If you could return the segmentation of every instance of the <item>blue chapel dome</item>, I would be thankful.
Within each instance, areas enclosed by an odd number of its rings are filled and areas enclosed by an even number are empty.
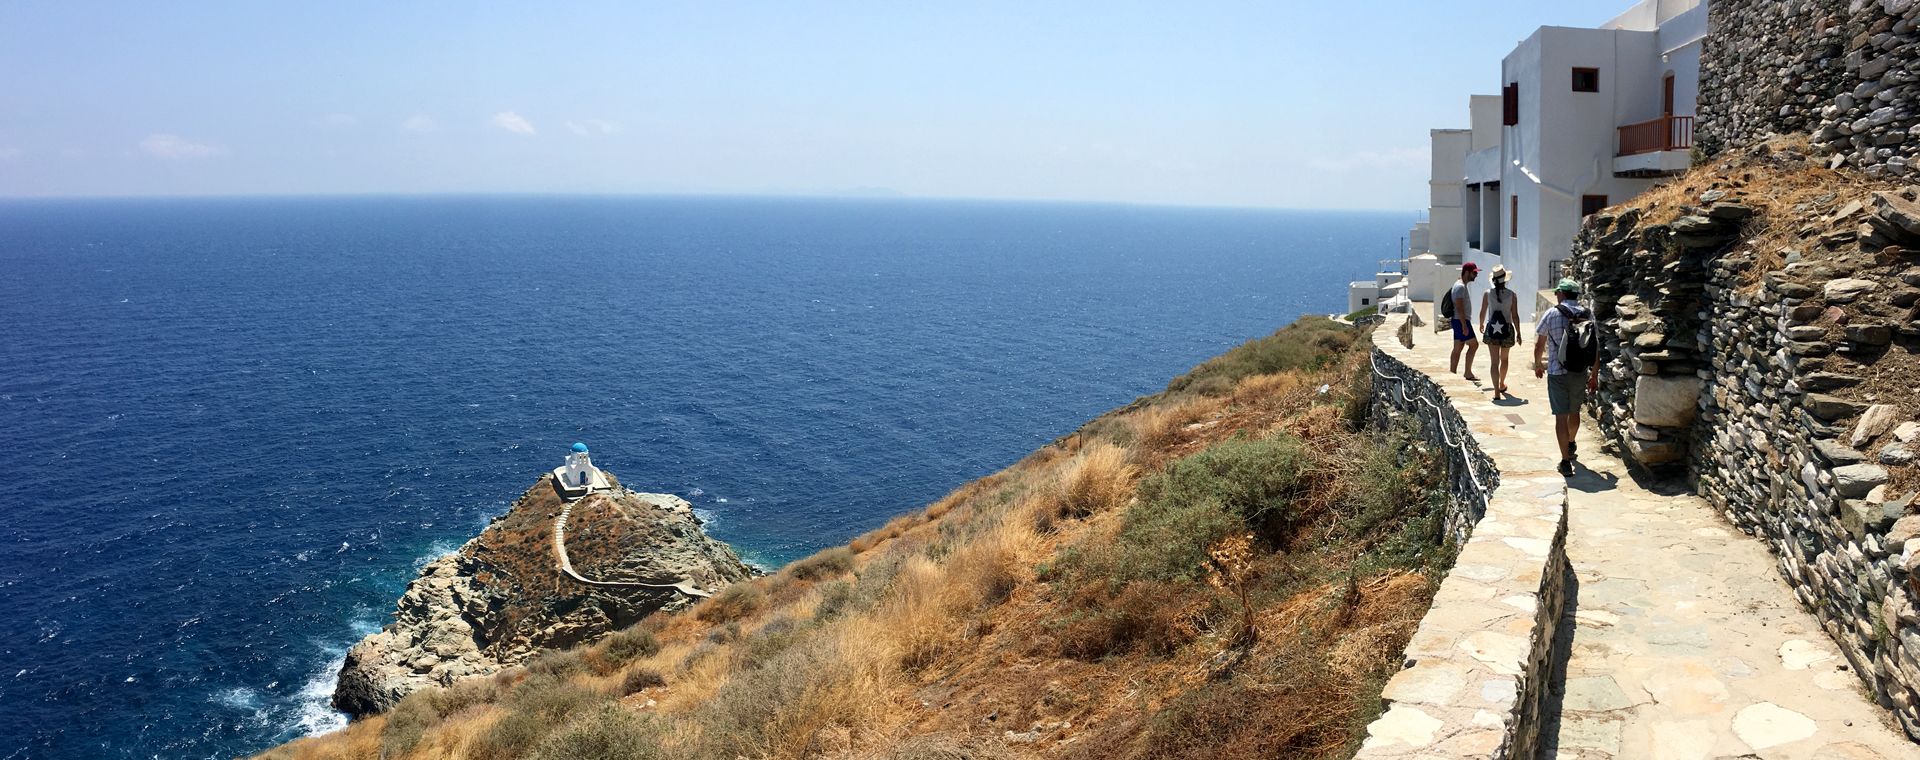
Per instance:
[[[575,442],[571,448],[572,451],[581,453],[585,453],[589,450],[586,444],[579,442]]]

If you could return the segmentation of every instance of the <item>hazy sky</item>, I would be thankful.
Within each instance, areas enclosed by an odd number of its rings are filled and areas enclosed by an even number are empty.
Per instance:
[[[1626,0],[1336,2],[982,3],[865,2],[495,3],[463,2],[68,2],[21,0],[0,4],[0,196],[433,192],[838,193],[879,189],[906,195],[1412,211],[1426,204],[1427,129],[1465,125],[1468,93],[1498,91],[1498,60],[1537,25],[1596,25],[1628,6]]]

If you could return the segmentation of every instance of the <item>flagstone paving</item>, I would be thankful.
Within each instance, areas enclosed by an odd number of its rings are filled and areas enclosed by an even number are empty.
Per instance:
[[[1563,680],[1555,684],[1559,708],[1546,719],[1543,757],[1576,759],[1633,758],[1688,760],[1696,758],[1920,758],[1920,751],[1864,693],[1864,689],[1812,616],[1800,607],[1762,544],[1735,529],[1682,485],[1648,481],[1629,472],[1588,425],[1579,434],[1581,468],[1569,481],[1567,553],[1577,583],[1568,591],[1568,625],[1562,625]],[[1473,369],[1493,405],[1508,413],[1516,438],[1535,442],[1553,457],[1553,434],[1544,383],[1531,373],[1532,334],[1514,350],[1509,387],[1520,399],[1492,402],[1484,346]],[[1444,364],[1451,346],[1447,335],[1415,328],[1415,350]]]

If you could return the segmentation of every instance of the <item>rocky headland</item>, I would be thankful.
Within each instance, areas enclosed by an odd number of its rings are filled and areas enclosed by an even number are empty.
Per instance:
[[[710,592],[754,575],[729,546],[706,535],[688,503],[673,495],[634,492],[619,486],[572,501],[565,546],[576,571],[599,584],[586,584],[562,574],[553,539],[556,519],[568,505],[547,474],[462,548],[427,564],[397,602],[393,622],[356,644],[347,654],[333,698],[336,708],[356,716],[386,711],[415,690],[501,670],[520,663],[542,649],[571,647],[626,627],[657,610],[677,610],[698,600],[674,588],[606,585],[612,583],[686,584]]]

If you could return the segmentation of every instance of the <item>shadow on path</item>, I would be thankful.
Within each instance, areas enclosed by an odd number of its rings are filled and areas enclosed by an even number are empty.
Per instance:
[[[1541,728],[1538,757],[1542,760],[1550,760],[1559,756],[1558,739],[1561,732],[1562,708],[1579,603],[1580,582],[1574,568],[1569,563],[1565,579],[1565,600],[1562,616],[1557,626],[1550,656],[1553,663],[1545,692],[1542,697]]]

